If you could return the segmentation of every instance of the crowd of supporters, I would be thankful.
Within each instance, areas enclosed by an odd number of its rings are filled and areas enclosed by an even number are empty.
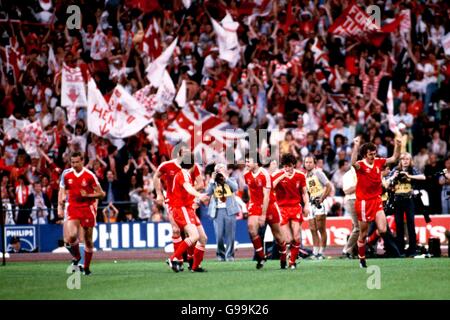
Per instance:
[[[183,1],[149,1],[145,8],[138,8],[133,0],[53,1],[53,6],[45,11],[38,0],[13,1],[2,0],[0,12],[0,49],[1,57],[0,118],[14,117],[18,120],[40,121],[51,144],[40,146],[39,156],[26,154],[19,138],[9,138],[3,129],[0,134],[1,197],[5,208],[10,212],[9,223],[58,223],[53,210],[56,206],[60,175],[69,165],[69,154],[74,151],[84,151],[87,167],[97,175],[107,196],[103,201],[100,220],[108,216],[115,221],[135,220],[162,221],[167,218],[164,209],[154,203],[153,174],[161,162],[170,159],[169,146],[156,145],[144,131],[125,139],[123,146],[113,144],[109,139],[97,136],[87,130],[86,107],[78,108],[76,125],[70,126],[67,120],[67,110],[61,106],[61,72],[48,63],[50,47],[58,65],[79,66],[85,76],[91,74],[106,99],[118,82],[131,94],[148,84],[145,68],[176,38],[180,40],[167,68],[177,89],[185,79],[188,87],[188,100],[217,115],[234,127],[269,130],[267,145],[275,146],[276,154],[291,153],[298,157],[300,170],[304,155],[315,154],[318,165],[334,184],[334,196],[343,196],[342,177],[349,167],[353,137],[359,135],[377,145],[380,157],[393,155],[394,135],[390,128],[386,103],[388,87],[391,81],[394,103],[394,120],[403,137],[402,151],[412,153],[416,168],[428,177],[423,186],[430,198],[429,214],[444,214],[441,204],[442,189],[450,186],[440,184],[437,173],[445,168],[449,144],[450,59],[441,42],[450,29],[450,8],[446,1],[355,1],[365,7],[373,3],[381,8],[382,25],[394,19],[403,10],[410,9],[411,30],[405,34],[400,28],[386,36],[381,46],[332,35],[327,30],[351,2],[331,0],[269,1],[271,8],[267,15],[245,20],[244,14],[252,1],[193,1],[189,9],[184,8]],[[220,58],[210,16],[220,21],[227,11],[239,22],[238,37],[241,48],[239,63],[234,67]],[[158,129],[167,127],[180,111],[175,104],[154,114],[154,122]],[[81,29],[67,29],[67,6],[77,4],[82,12]],[[229,165],[230,172],[239,182],[239,195],[246,201],[246,189],[242,179],[244,165]],[[331,215],[345,214],[338,202],[329,204]],[[143,45],[151,23],[154,27],[150,49]],[[94,43],[95,32],[104,32],[102,44]],[[203,168],[207,177],[212,167],[205,164]],[[12,61],[11,48],[14,52],[15,65]],[[122,202],[135,203],[132,208]]]

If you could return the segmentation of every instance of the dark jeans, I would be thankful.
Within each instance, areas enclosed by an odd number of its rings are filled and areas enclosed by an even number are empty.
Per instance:
[[[414,219],[415,215],[415,210],[414,201],[412,197],[395,196],[395,211],[396,233],[396,240],[398,248],[403,255],[405,246],[404,223],[404,216],[406,213],[406,220],[408,233],[409,245],[408,253],[416,253],[416,240],[415,223]]]

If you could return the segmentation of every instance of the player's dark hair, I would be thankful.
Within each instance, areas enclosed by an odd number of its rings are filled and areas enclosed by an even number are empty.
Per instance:
[[[283,154],[281,160],[281,166],[283,166],[287,165],[287,166],[291,165],[295,166],[297,164],[297,160],[293,154],[289,153],[285,154]]]
[[[181,168],[189,170],[190,169],[195,165],[195,158],[193,153],[189,152],[182,157],[181,162],[180,164]]]
[[[83,159],[83,154],[81,152],[77,151],[76,151],[72,153],[70,157],[70,158],[81,157],[79,158]]]
[[[376,145],[374,143],[370,142],[363,144],[360,149],[360,155],[364,158],[367,154],[368,151],[376,151],[377,149]]]

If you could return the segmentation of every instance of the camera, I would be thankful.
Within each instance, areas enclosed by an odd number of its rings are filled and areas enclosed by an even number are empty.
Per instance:
[[[216,172],[215,181],[218,184],[223,185],[225,182],[225,178],[223,174],[218,172]]]
[[[320,201],[320,198],[315,198],[311,200],[311,203],[318,209],[322,209],[322,205]]]
[[[398,175],[394,180],[393,183],[398,183],[396,182],[404,183],[408,182],[408,178],[406,173],[402,171],[398,171],[397,169]]]

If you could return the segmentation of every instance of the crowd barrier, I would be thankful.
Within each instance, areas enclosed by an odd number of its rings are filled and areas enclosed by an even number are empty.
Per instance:
[[[94,230],[93,237],[96,250],[106,250],[149,249],[164,248],[170,252],[172,239],[172,232],[170,224],[166,222],[159,223],[143,222],[133,222],[129,223],[98,223]],[[63,230],[61,224],[46,224],[42,225],[5,225],[5,241],[8,251],[10,247],[10,241],[12,237],[19,237],[23,249],[31,251],[48,252],[57,251],[62,246]],[[450,230],[450,215],[432,215],[432,223],[426,224],[422,216],[415,216],[417,239],[419,243],[425,245],[430,237],[440,239],[441,244],[446,244],[445,230]],[[328,246],[343,246],[351,232],[352,225],[350,217],[327,217]],[[252,247],[247,233],[247,220],[237,220],[236,240],[240,246]],[[208,237],[208,246],[214,246],[216,242],[212,220],[207,217],[203,217],[202,222]],[[308,228],[308,224],[304,222],[302,236],[304,246],[311,246],[312,242],[311,234]],[[271,242],[273,237],[268,227],[265,236],[265,242]]]

